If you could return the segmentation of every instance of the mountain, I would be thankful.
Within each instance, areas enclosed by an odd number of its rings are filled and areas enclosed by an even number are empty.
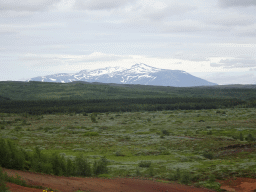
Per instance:
[[[56,82],[67,83],[76,81],[97,82],[105,83],[128,84],[136,84],[149,85],[168,86],[183,87],[200,86],[206,86],[217,85],[217,84],[209,82],[203,79],[194,76],[184,71],[178,70],[170,70],[157,68],[149,66],[145,64],[134,64],[130,69],[119,67],[108,67],[89,71],[83,70],[79,72],[74,74],[62,73],[51,75],[35,77],[26,81]]]

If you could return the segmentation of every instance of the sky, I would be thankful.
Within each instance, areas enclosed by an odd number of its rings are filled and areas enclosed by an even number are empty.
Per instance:
[[[7,0],[0,0],[0,82],[9,80],[16,81],[24,80],[34,77],[62,73],[76,73],[85,69],[90,70],[112,66],[129,67],[137,63],[143,63],[158,68],[176,70],[182,70],[196,76],[221,85],[228,84],[256,84],[256,0],[133,0]]]

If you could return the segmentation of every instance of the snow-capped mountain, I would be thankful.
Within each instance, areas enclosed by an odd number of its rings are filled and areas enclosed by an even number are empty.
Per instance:
[[[156,85],[163,86],[189,87],[192,86],[204,86],[217,85],[217,84],[209,82],[203,79],[194,76],[189,74],[184,71],[178,70],[170,70],[157,68],[149,66],[145,64],[135,64],[131,68],[113,67],[108,67],[89,71],[83,70],[79,72],[74,74],[62,73],[51,75],[32,78],[26,81],[56,82],[66,83],[75,81],[98,82],[105,83],[128,84]]]

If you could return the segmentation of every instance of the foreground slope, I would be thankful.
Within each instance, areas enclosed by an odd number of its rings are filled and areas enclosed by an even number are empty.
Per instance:
[[[126,178],[105,179],[99,178],[85,178],[69,177],[65,177],[61,176],[61,177],[36,173],[27,172],[15,170],[11,170],[5,169],[8,175],[12,176],[19,175],[31,184],[42,186],[50,188],[57,190],[61,192],[75,192],[79,190],[81,191],[100,192],[129,192],[133,191],[140,192],[159,192],[166,191],[185,192],[189,191],[194,192],[210,192],[214,190],[212,190],[199,188],[172,183],[162,183],[149,180]]]

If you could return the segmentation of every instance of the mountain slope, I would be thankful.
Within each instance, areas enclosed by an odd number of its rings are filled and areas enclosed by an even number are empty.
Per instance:
[[[61,73],[52,75],[37,77],[29,79],[28,81],[55,82],[67,83],[76,81],[97,82],[107,83],[126,84],[156,85],[163,86],[187,87],[196,86],[202,86],[217,85],[217,84],[209,82],[203,79],[194,76],[189,74],[184,71],[178,70],[173,70],[161,69],[149,66],[145,64],[136,64],[128,69],[120,67],[108,67],[94,70],[90,71],[84,70],[74,74]]]

